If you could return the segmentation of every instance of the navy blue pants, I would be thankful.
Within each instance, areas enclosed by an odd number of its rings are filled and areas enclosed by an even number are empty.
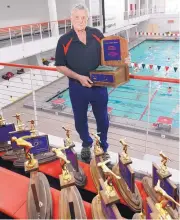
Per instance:
[[[79,83],[75,81],[69,80],[69,92],[73,110],[76,130],[79,134],[80,137],[82,141],[82,145],[83,147],[87,147],[92,146],[93,141],[89,134],[88,125],[87,112],[88,114],[88,107],[89,103],[91,104],[93,113],[95,117],[97,125],[97,132],[100,132],[101,147],[102,147],[105,152],[106,152],[108,147],[107,138],[109,123],[107,108],[108,100],[108,95],[107,88],[105,87],[94,87],[90,88],[84,87]]]

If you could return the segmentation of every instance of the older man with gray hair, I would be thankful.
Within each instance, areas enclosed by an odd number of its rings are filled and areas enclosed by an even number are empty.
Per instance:
[[[94,70],[100,65],[101,55],[101,50],[100,41],[104,37],[100,30],[87,26],[88,16],[88,11],[87,7],[81,4],[78,4],[72,9],[71,14],[71,20],[73,28],[67,33],[60,37],[57,45],[56,52],[56,64],[57,70],[65,75],[69,78],[69,93],[73,111],[74,115],[75,125],[76,130],[79,134],[82,141],[82,145],[81,156],[83,160],[89,162],[91,158],[91,153],[90,149],[92,146],[93,141],[89,134],[88,127],[88,121],[87,117],[88,107],[91,103],[93,113],[95,117],[97,125],[97,131],[100,137],[101,145],[105,153],[105,159],[110,158],[107,152],[108,146],[107,140],[107,136],[109,125],[108,114],[107,110],[108,96],[107,88],[103,87],[93,86],[93,82],[90,80],[89,76],[90,71]]]

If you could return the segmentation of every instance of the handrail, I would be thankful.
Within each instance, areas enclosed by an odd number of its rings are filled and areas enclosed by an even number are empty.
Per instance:
[[[59,22],[69,21],[72,19],[68,18],[66,18],[64,19],[53,21],[47,21],[35,23],[28,24],[24,24],[15,26],[6,27],[2,27],[2,29],[0,26],[0,30],[9,30],[9,28],[12,29],[17,29],[23,27],[21,28],[29,26],[41,25],[50,23]],[[100,17],[100,15],[94,15],[91,17]]]
[[[130,78],[134,79],[145,80],[157,81],[162,82],[166,82],[179,84],[180,83],[180,79],[170,78],[157,77],[151,76],[143,76],[130,74]],[[0,66],[5,66],[18,67],[30,69],[48,70],[51,71],[57,71],[57,68],[55,67],[46,67],[42,66],[28,65],[18,64],[10,63],[6,63],[0,62]]]

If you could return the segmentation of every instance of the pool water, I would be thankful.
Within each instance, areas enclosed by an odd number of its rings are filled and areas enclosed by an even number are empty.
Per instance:
[[[108,106],[113,108],[112,115],[123,117],[136,120],[144,121],[148,121],[148,98],[150,101],[150,105],[149,122],[151,123],[156,122],[159,116],[164,116],[173,118],[173,127],[179,127],[179,84],[168,83],[154,82],[151,83],[151,89],[149,90],[150,81],[146,81],[136,80],[132,79],[127,83],[111,91],[113,89],[108,87],[108,91],[111,92],[109,96],[109,101]],[[179,41],[153,41],[147,40],[130,50],[131,58],[131,62],[141,63],[146,64],[152,64],[162,66],[160,70],[154,68],[151,70],[144,68],[139,69],[135,73],[134,69],[130,68],[130,73],[145,76],[149,75],[154,76],[172,78],[179,78],[179,68],[176,72],[170,68],[166,73],[165,66],[174,67],[178,67],[179,57]],[[67,106],[71,106],[68,90],[61,95],[66,101]],[[171,87],[172,90],[170,94],[168,94],[168,87]],[[148,94],[150,90],[150,97]]]

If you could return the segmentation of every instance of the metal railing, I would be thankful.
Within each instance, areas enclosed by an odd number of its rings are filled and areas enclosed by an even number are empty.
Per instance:
[[[58,27],[59,36],[60,35],[64,34],[70,30],[71,28],[71,20],[68,18],[63,20],[44,22],[40,23],[30,24],[23,25],[10,27],[0,28],[0,48],[15,45],[20,43],[24,43],[37,40],[41,40],[45,38],[51,38],[56,27]],[[99,27],[101,24],[101,16],[97,15],[98,16],[92,16],[92,23],[93,27]]]
[[[168,166],[177,168],[179,162],[178,153],[178,141],[179,117],[178,119],[179,109],[179,99],[178,92],[180,80],[172,78],[166,78],[147,76],[140,76],[131,74],[129,82],[117,88],[108,88],[109,95],[108,112],[110,120],[110,125],[108,139],[110,146],[110,150],[117,152],[119,151],[119,138],[126,137],[130,147],[130,153],[132,157],[142,158],[145,154],[158,155],[159,151],[162,150],[169,155],[172,161]],[[35,66],[7,63],[0,63],[1,67],[4,67],[4,74],[7,66],[16,75],[8,80],[1,80],[0,85],[0,109],[7,121],[9,122],[13,120],[12,115],[17,112],[24,113],[24,120],[36,119],[37,130],[49,134],[64,137],[64,133],[61,128],[64,124],[73,130],[72,137],[75,141],[80,141],[74,126],[73,114],[70,99],[68,93],[68,79],[56,71],[56,67],[44,66]],[[89,127],[92,132],[96,129],[94,117],[90,105],[88,114],[89,120]],[[25,72],[20,75],[16,74],[17,69],[24,69]],[[164,121],[160,116],[167,120],[173,119],[173,123]],[[172,89],[172,95],[167,91],[170,86]]]
[[[151,8],[146,8],[134,10],[125,11],[124,14],[124,20],[129,20],[135,18],[137,18],[141,16],[155,14],[179,14],[180,10],[179,12],[178,6],[176,9],[167,8],[163,7],[155,7]]]

